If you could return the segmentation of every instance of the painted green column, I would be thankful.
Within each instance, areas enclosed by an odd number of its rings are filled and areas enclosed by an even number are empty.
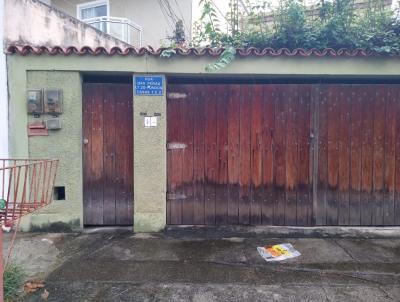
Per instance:
[[[50,228],[64,230],[71,228],[81,228],[83,224],[83,214],[82,159],[82,110],[81,77],[79,72],[41,71],[28,71],[26,89],[20,88],[21,97],[12,103],[18,109],[19,115],[17,119],[25,133],[20,133],[17,138],[22,142],[27,141],[29,158],[38,158],[59,159],[59,166],[57,171],[56,186],[61,186],[65,188],[65,200],[54,200],[50,205],[39,210],[32,215],[26,216],[21,222],[21,227],[23,231],[34,230],[46,230]],[[28,89],[61,89],[63,96],[63,113],[59,116],[63,127],[59,130],[49,130],[49,136],[34,136],[28,137],[26,132],[27,122],[45,121],[53,116],[44,114],[37,118],[27,114],[25,94]]]
[[[165,78],[163,75],[163,95],[159,96],[137,95],[134,90],[134,232],[153,232],[158,231],[164,228],[166,224],[166,105]],[[145,115],[146,117],[156,116],[157,122],[156,126],[145,125]]]

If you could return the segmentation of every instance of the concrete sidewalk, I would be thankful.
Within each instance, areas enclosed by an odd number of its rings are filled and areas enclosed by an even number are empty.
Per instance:
[[[45,278],[46,288],[50,294],[48,301],[235,301],[400,301],[400,240],[391,238],[375,239],[329,238],[270,238],[262,235],[252,236],[245,236],[241,233],[224,238],[217,238],[204,232],[190,231],[186,229],[184,235],[178,230],[170,230],[162,234],[148,235],[134,235],[129,231],[94,232],[90,234],[68,235],[53,241],[58,252],[53,264],[48,266],[49,274]],[[289,241],[303,254],[298,258],[278,263],[267,263],[257,254],[256,247]],[[42,301],[40,292],[26,297],[21,301]]]

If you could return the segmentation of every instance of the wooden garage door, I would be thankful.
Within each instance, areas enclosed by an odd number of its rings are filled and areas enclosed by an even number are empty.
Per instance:
[[[312,184],[310,174],[310,164],[311,118],[310,113],[312,85],[170,85],[168,96],[168,184],[167,219],[168,224],[227,224],[310,225],[312,216]]]
[[[132,225],[133,219],[133,101],[131,84],[124,84],[84,83],[83,88],[83,161],[84,225]]]
[[[400,85],[382,85],[323,85],[316,87],[319,95],[316,113],[319,122],[316,126],[318,132],[316,146],[316,176],[318,180],[316,184],[315,209],[316,225],[363,225],[367,226],[394,225],[400,225]]]
[[[169,224],[223,224],[316,225],[363,225],[367,226],[400,225],[400,85],[342,85],[338,84],[300,85],[170,85],[168,97],[168,185],[167,220]]]

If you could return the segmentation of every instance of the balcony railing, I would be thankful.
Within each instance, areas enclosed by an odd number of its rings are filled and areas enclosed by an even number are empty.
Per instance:
[[[107,16],[103,16],[82,20],[86,23],[102,31],[123,41],[134,46],[141,47],[142,45],[142,28],[137,24],[126,18],[113,17]]]

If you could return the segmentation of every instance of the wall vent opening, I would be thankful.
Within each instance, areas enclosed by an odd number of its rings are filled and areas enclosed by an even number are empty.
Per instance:
[[[54,200],[65,200],[65,187],[63,186],[56,186],[58,187],[54,187]]]

